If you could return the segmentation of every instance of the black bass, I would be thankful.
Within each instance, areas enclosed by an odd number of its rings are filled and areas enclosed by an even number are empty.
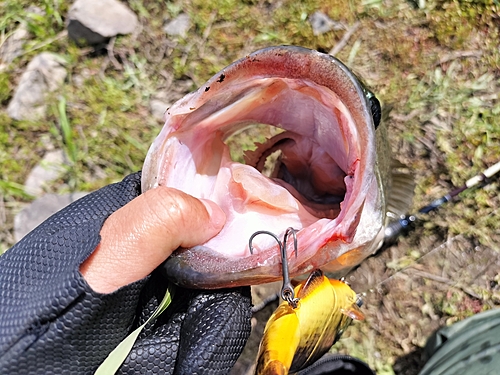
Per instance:
[[[358,264],[379,247],[383,239],[390,186],[390,164],[383,126],[376,127],[380,121],[380,106],[378,101],[340,61],[329,55],[300,47],[281,46],[262,49],[235,62],[218,73],[196,91],[187,95],[167,109],[165,125],[148,152],[142,174],[142,191],[161,185],[176,188],[199,198],[209,199],[217,203],[226,214],[227,222],[219,234],[203,245],[176,251],[165,263],[166,274],[175,282],[188,287],[211,288],[255,284],[278,280],[281,276],[280,253],[273,239],[263,236],[255,240],[253,255],[249,251],[248,240],[255,231],[266,230],[281,236],[288,227],[297,228],[298,257],[290,257],[289,268],[292,277],[308,273],[318,268],[339,274]],[[232,161],[225,142],[229,136],[253,124],[265,124],[285,130],[247,154],[247,165]],[[271,178],[262,174],[262,166],[270,151],[281,150],[281,156],[275,163]]]
[[[310,365],[326,353],[340,337],[352,320],[363,320],[364,316],[359,308],[360,300],[354,291],[343,281],[327,279],[320,270],[315,270],[307,280],[295,287],[295,296],[299,298],[298,306],[293,308],[284,300],[268,320],[261,342],[257,359],[256,375],[286,374],[298,371]]]

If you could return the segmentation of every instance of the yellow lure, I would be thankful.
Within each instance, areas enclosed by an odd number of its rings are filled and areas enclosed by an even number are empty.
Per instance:
[[[353,320],[363,320],[364,316],[357,304],[358,298],[355,292],[343,281],[327,279],[319,269],[311,274],[307,280],[294,288],[295,294],[300,300],[296,308],[291,307],[286,301],[282,302],[267,322],[260,345],[255,375],[271,374],[285,374],[298,371],[313,363],[329,350]]]

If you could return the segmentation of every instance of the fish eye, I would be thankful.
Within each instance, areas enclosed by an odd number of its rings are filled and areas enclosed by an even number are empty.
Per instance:
[[[380,124],[382,115],[381,107],[380,102],[375,95],[375,94],[368,89],[366,87],[363,83],[362,88],[366,98],[369,101],[372,117],[374,124],[375,129],[377,129]]]
[[[382,112],[380,102],[377,98],[373,92],[368,89],[364,81],[356,74],[356,77],[361,86],[366,98],[369,102],[373,121],[375,129],[377,129],[381,122]]]
[[[379,125],[381,121],[381,106],[379,101],[374,94],[370,92],[368,98],[368,99],[370,103],[370,107],[374,124],[376,130]]]

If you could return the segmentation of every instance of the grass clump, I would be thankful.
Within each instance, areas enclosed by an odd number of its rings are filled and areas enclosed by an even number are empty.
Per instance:
[[[136,34],[118,37],[104,49],[79,48],[63,34],[65,18],[71,2],[59,0],[5,0],[0,7],[0,40],[1,44],[22,24],[30,31],[21,54],[0,72],[0,196],[6,215],[0,218],[0,252],[13,244],[12,225],[14,214],[32,199],[22,189],[27,174],[49,149],[64,149],[72,161],[69,171],[51,186],[51,191],[93,190],[141,169],[148,147],[161,128],[161,123],[151,115],[149,107],[152,98],[162,97],[167,105],[199,86],[226,65],[260,48],[281,44],[293,44],[328,52],[339,43],[353,25],[359,21],[358,27],[336,55],[367,82],[385,106],[392,109],[388,116],[389,134],[395,157],[413,169],[417,185],[414,208],[419,208],[440,197],[497,161],[500,154],[499,116],[500,66],[498,1],[434,0],[398,2],[390,0],[328,1],[221,0],[209,1],[194,0],[165,2],[133,0],[127,3],[140,19],[141,29]],[[474,303],[457,294],[431,299],[433,289],[423,282],[413,290],[404,289],[414,280],[409,276],[391,293],[385,294],[383,301],[369,300],[366,306],[376,318],[347,332],[345,350],[366,360],[381,374],[396,373],[398,359],[423,345],[426,335],[425,329],[456,316],[461,319],[474,309]],[[457,201],[424,218],[425,223],[402,242],[405,248],[399,258],[387,261],[384,268],[392,271],[407,267],[415,260],[414,256],[458,236],[470,239],[471,246],[497,248],[500,241],[498,182],[496,177],[486,188],[463,192]],[[44,51],[59,53],[67,60],[68,77],[62,88],[50,97],[47,115],[38,121],[13,121],[6,115],[6,108],[24,68],[35,55]],[[314,36],[308,17],[319,10],[344,27]],[[163,30],[164,25],[182,13],[190,15],[191,27],[186,36],[168,36]],[[409,310],[395,303],[408,300],[408,295],[419,305]],[[234,142],[250,149],[249,135],[243,135]],[[29,5],[37,5],[43,12],[35,13]],[[492,291],[484,290],[484,295],[494,295]]]

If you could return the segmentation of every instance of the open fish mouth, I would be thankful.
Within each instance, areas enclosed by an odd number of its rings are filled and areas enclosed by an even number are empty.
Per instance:
[[[266,142],[257,144],[255,150],[244,152],[244,158],[245,164],[253,167],[262,174],[272,179],[274,183],[281,185],[315,218],[325,218],[334,219],[340,214],[340,204],[344,199],[346,192],[346,187],[344,181],[346,174],[337,164],[335,160],[312,138],[305,137],[291,131],[284,131],[270,138]]]
[[[258,236],[253,241],[254,254],[249,251],[248,240],[255,231],[266,230],[281,236],[289,226],[297,229],[298,256],[288,255],[290,275],[296,276],[322,266],[337,271],[352,267],[369,254],[379,241],[384,218],[384,194],[379,182],[374,122],[380,121],[378,102],[340,61],[328,55],[300,47],[283,46],[263,49],[241,59],[221,71],[196,91],[184,97],[167,110],[165,126],[149,150],[142,174],[143,191],[162,185],[177,188],[196,197],[213,200],[226,212],[227,221],[220,233],[205,244],[189,249],[178,249],[164,264],[167,275],[177,283],[189,287],[214,288],[261,283],[279,279],[281,275],[279,251],[275,241],[267,236]],[[245,153],[245,164],[231,160],[227,139],[252,124],[265,124],[281,131]]]

